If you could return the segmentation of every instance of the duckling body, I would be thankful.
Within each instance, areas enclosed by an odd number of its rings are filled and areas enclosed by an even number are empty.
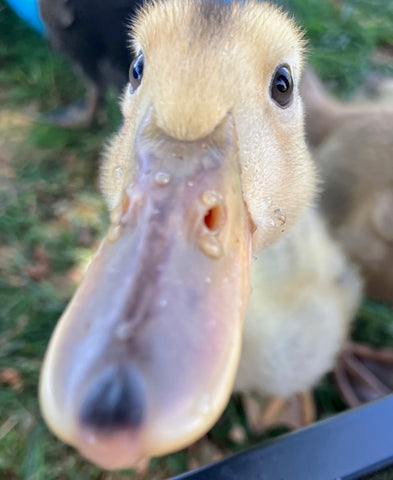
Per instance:
[[[350,265],[338,245],[332,240],[318,211],[310,207],[296,226],[276,243],[257,255],[251,265],[251,293],[243,333],[243,345],[235,389],[245,391],[255,390],[265,395],[286,397],[309,390],[316,384],[323,374],[332,369],[335,360],[347,336],[350,323],[354,316],[361,297],[361,282],[355,268]]]
[[[325,91],[321,83],[312,72],[308,71],[304,79],[302,90],[306,108],[307,131],[309,140],[314,150],[314,157],[321,174],[323,186],[321,197],[321,207],[333,234],[353,261],[358,264],[366,281],[366,292],[372,298],[393,304],[393,109],[393,104],[388,102],[366,103],[344,103],[334,99]]]
[[[393,125],[393,108],[389,115],[372,115],[365,117],[366,122],[356,119],[342,129],[339,138],[330,138],[318,150],[316,157],[325,181],[325,187],[321,197],[322,208],[329,221],[336,238],[353,261],[360,266],[366,282],[366,289],[369,297],[393,305],[393,139],[391,134]]]
[[[279,423],[284,423],[291,427],[303,426],[315,418],[310,398],[307,394],[327,371],[333,370],[338,355],[342,349],[361,298],[362,283],[356,269],[349,263],[338,244],[333,241],[319,212],[314,208],[310,207],[295,226],[276,243],[257,255],[251,265],[251,293],[244,327],[242,351],[234,391],[248,394],[257,393],[268,401],[265,410],[253,414],[247,396],[245,404],[251,428],[257,432]],[[281,401],[273,415],[269,413],[269,404],[277,396]]]

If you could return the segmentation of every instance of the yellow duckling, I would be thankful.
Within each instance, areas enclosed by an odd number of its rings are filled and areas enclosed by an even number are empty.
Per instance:
[[[276,424],[280,424],[299,429],[315,420],[314,404],[310,392],[324,374],[335,367],[335,361],[345,342],[351,322],[359,306],[362,290],[362,283],[356,269],[349,264],[340,248],[331,238],[319,212],[310,206],[295,226],[273,245],[258,254],[251,265],[251,282],[252,288],[243,333],[243,347],[235,387],[236,392],[250,394],[242,397],[250,426],[257,434]],[[262,404],[255,400],[254,392],[265,397]]]
[[[141,458],[166,454],[191,444],[213,425],[225,407],[232,390],[239,361],[243,327],[250,289],[250,269],[252,252],[258,257],[251,268],[253,291],[249,319],[254,319],[252,312],[281,299],[270,300],[269,273],[275,283],[280,268],[313,289],[312,275],[324,276],[324,266],[312,265],[302,278],[297,278],[292,257],[290,230],[271,266],[263,251],[302,218],[295,232],[297,249],[310,231],[316,235],[305,241],[311,254],[320,238],[326,239],[326,257],[335,265],[326,282],[347,282],[341,275],[344,260],[329,240],[317,217],[309,208],[317,180],[304,138],[303,109],[298,89],[302,66],[303,38],[293,21],[274,7],[258,1],[224,3],[196,0],[170,0],[147,5],[134,23],[133,47],[137,57],[130,69],[130,83],[124,93],[122,104],[124,123],[107,148],[101,171],[101,186],[110,209],[112,225],[95,256],[82,283],[55,330],[47,352],[41,376],[40,398],[43,414],[51,429],[63,440],[79,449],[88,459],[106,468],[130,467]],[[303,373],[310,378],[292,382],[285,391],[268,388],[268,393],[288,395],[306,390],[332,365],[349,323],[327,325],[327,314],[351,310],[351,306],[326,307],[321,323],[313,316],[320,302],[313,297],[311,325],[306,326],[304,341],[307,354],[298,365],[317,363]],[[301,346],[303,330],[301,322],[283,342],[290,363],[296,341]],[[287,373],[281,373],[273,344],[269,346],[269,362],[277,367],[273,374],[287,381]],[[301,303],[292,298],[291,308],[299,314],[292,321],[300,320]],[[289,283],[279,290],[288,299],[293,297]],[[239,373],[239,388],[248,389],[248,384]],[[314,336],[323,336],[325,341],[316,345]],[[284,324],[276,331],[280,336],[286,328]],[[249,363],[244,355],[242,370]],[[326,354],[314,351],[327,347]],[[273,343],[280,340],[270,333]]]

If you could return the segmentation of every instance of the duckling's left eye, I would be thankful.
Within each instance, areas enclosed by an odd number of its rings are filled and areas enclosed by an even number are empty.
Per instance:
[[[273,76],[271,86],[271,91],[270,91],[272,99],[282,108],[289,106],[293,96],[293,82],[291,72],[289,66],[283,65],[278,68]]]
[[[138,88],[141,83],[143,75],[144,65],[145,58],[143,53],[140,53],[132,63],[130,67],[129,76],[131,87],[133,92]]]

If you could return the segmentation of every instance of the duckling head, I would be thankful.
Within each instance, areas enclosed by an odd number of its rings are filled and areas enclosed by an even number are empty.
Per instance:
[[[42,411],[49,426],[61,439],[79,449],[87,458],[105,468],[131,467],[139,458],[162,455],[185,447],[200,437],[212,426],[224,409],[232,389],[239,359],[242,329],[250,287],[249,267],[252,250],[264,248],[275,240],[287,226],[293,224],[314,193],[314,171],[304,140],[302,107],[297,87],[301,72],[303,39],[290,18],[270,5],[256,1],[224,3],[196,0],[155,1],[140,13],[133,27],[133,47],[137,56],[130,69],[130,81],[122,101],[124,123],[109,145],[101,169],[101,186],[111,212],[112,223],[79,288],[57,326],[47,352],[41,376],[40,395]]]

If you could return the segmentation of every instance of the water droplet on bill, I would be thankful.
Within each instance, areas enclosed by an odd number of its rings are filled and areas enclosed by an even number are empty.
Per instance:
[[[119,325],[118,325],[115,331],[115,335],[118,340],[123,340],[121,341],[127,340],[133,336],[134,332],[134,326],[130,323],[123,323]]]
[[[203,193],[201,199],[204,204],[208,207],[213,207],[220,204],[222,201],[222,196],[217,192],[213,190],[208,190],[204,192]]]
[[[108,231],[107,237],[109,242],[111,243],[115,243],[120,237],[123,231],[123,229],[122,225],[118,224],[114,225],[111,225]]]
[[[154,178],[155,183],[159,186],[165,186],[169,184],[171,179],[171,175],[165,172],[157,172]]]
[[[200,240],[199,245],[200,249],[208,256],[212,258],[217,259],[222,256],[222,248],[217,238],[211,235],[203,235]]]
[[[278,208],[279,209],[275,209],[273,213],[272,225],[276,227],[280,227],[284,225],[286,222],[286,215],[284,211],[282,209]]]

